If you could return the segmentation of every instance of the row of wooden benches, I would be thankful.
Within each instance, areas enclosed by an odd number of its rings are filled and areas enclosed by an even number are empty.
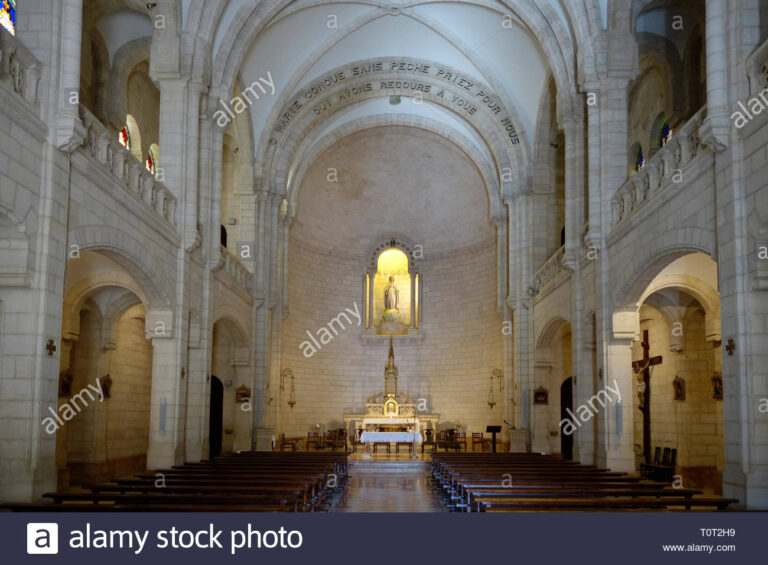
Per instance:
[[[673,488],[667,483],[648,481],[639,476],[597,468],[549,455],[519,453],[434,453],[432,457],[431,469],[433,481],[444,503],[451,511],[482,512],[543,511],[640,511],[702,508],[723,510],[738,500],[719,497],[703,496],[701,491],[693,489]]]
[[[2,505],[8,510],[19,511],[208,511],[226,512],[235,511],[281,512],[319,511],[328,510],[341,490],[345,488],[348,476],[347,454],[343,453],[306,453],[250,452],[218,457],[213,460],[181,465],[87,486],[77,491],[45,493],[43,497],[53,502]]]

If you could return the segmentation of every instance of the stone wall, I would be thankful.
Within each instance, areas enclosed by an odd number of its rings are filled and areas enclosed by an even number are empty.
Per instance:
[[[425,259],[419,264],[423,286],[423,318],[420,327],[423,340],[395,338],[395,356],[399,371],[399,390],[416,398],[424,398],[429,412],[438,413],[442,423],[460,424],[466,432],[484,431],[487,424],[501,424],[501,403],[490,410],[487,403],[490,373],[493,368],[503,366],[501,322],[496,313],[496,241],[489,241],[469,250]],[[331,427],[343,423],[344,413],[363,413],[366,398],[383,390],[389,340],[385,337],[361,339],[362,328],[351,315],[353,326],[343,331],[317,353],[307,359],[299,348],[309,332],[314,333],[347,308],[363,312],[361,281],[365,272],[365,260],[327,255],[293,238],[290,246],[288,296],[291,309],[282,326],[282,366],[292,368],[295,375],[297,404],[291,409],[288,405],[289,383],[283,392],[270,390],[270,401],[280,402],[279,431],[290,435],[303,436],[318,423]],[[494,393],[498,403],[503,397],[497,387]]]

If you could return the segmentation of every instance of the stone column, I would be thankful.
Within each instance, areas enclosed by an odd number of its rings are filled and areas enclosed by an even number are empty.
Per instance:
[[[369,329],[375,329],[375,321],[374,317],[375,313],[375,299],[374,288],[375,272],[369,273],[370,277],[370,282],[368,290],[368,301],[370,310]]]
[[[710,146],[724,148],[729,142],[731,124],[728,100],[728,55],[726,42],[728,30],[728,0],[706,0],[706,62],[707,84],[707,115],[701,132],[703,141]]]
[[[61,4],[61,48],[58,68],[60,93],[59,109],[56,115],[56,146],[68,153],[83,143],[85,135],[85,129],[79,117],[79,98],[81,55],[82,21],[82,0],[64,0]]]
[[[584,189],[584,168],[586,164],[584,157],[584,126],[582,113],[574,111],[572,115],[562,118],[561,122],[565,133],[565,206],[566,213],[565,224],[565,262],[572,271],[580,256],[583,247],[582,236],[584,225],[584,205],[583,201]]]
[[[411,273],[410,282],[410,329],[416,329],[415,319],[416,289],[415,279],[416,281],[416,273]]]
[[[613,287],[610,271],[610,257],[605,238],[611,227],[611,198],[627,179],[628,102],[626,92],[631,73],[626,69],[615,76],[602,79],[598,103],[600,115],[599,128],[599,158],[594,162],[590,158],[590,167],[598,167],[598,171],[590,171],[590,177],[598,175],[601,189],[600,226],[589,226],[593,234],[599,233],[601,240],[590,251],[595,257],[595,300],[598,380],[596,389],[601,390],[607,385],[612,387],[614,379],[619,384],[623,405],[619,411],[614,403],[599,413],[594,423],[599,429],[597,451],[598,464],[607,466],[615,470],[634,470],[632,410],[636,402],[632,396],[631,365],[631,343],[640,329],[631,325],[627,330],[627,317],[636,313],[622,313],[622,327],[617,327],[613,301]]]
[[[183,247],[188,250],[193,249],[200,241],[201,236],[198,230],[199,215],[198,211],[199,189],[198,185],[200,101],[202,85],[185,77],[160,79],[161,90],[160,113],[160,167],[164,170],[165,183],[177,199],[178,225],[183,237]]]
[[[271,448],[271,439],[275,431],[269,427],[271,421],[268,416],[268,411],[277,398],[268,387],[269,379],[270,295],[269,282],[270,254],[272,250],[270,222],[271,211],[270,206],[271,196],[269,192],[263,189],[258,193],[257,222],[257,248],[254,282],[253,354],[254,360],[254,372],[256,387],[254,394],[261,401],[254,405],[253,423],[254,427],[254,449],[266,450]]]
[[[152,340],[153,348],[152,380],[150,418],[150,432],[147,456],[147,469],[169,467],[183,462],[183,444],[180,440],[178,415],[185,398],[181,396],[181,376],[178,361],[179,345],[174,336],[173,315],[170,310],[153,310],[146,313],[146,338]]]
[[[631,343],[639,335],[639,313],[635,310],[615,312],[612,317],[612,332],[603,344],[605,365],[598,377],[598,390],[604,390],[609,394],[611,401],[604,406],[596,405],[599,410],[595,418],[599,419],[601,449],[598,455],[598,465],[616,471],[635,472],[633,417],[632,416],[635,405],[633,394],[633,379]]]
[[[585,238],[587,247],[600,247],[602,235],[601,202],[601,162],[600,157],[601,137],[600,118],[601,114],[599,105],[600,91],[600,84],[595,80],[585,82],[584,88],[587,102],[586,106],[587,120],[587,142],[588,192],[588,216],[588,230]]]
[[[530,429],[531,421],[524,421],[524,416],[532,413],[533,370],[533,318],[530,311],[532,298],[528,291],[532,281],[531,256],[531,196],[527,194],[516,194],[506,200],[510,220],[509,241],[509,270],[510,274],[509,291],[507,302],[512,311],[512,319],[514,330],[514,374],[517,387],[520,392],[520,402],[528,402],[528,407],[522,407],[518,402],[518,418],[517,427]]]

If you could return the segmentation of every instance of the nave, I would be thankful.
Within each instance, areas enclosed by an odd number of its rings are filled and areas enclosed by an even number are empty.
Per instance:
[[[67,491],[44,494],[45,502],[5,504],[3,510],[30,512],[47,511],[64,512],[146,511],[241,512],[421,512],[620,511],[665,511],[726,510],[736,499],[705,495],[700,489],[677,488],[665,482],[570,461],[558,456],[526,453],[464,453],[435,452],[425,460],[409,460],[382,456],[374,460],[349,460],[348,452],[245,452],[119,478]]]

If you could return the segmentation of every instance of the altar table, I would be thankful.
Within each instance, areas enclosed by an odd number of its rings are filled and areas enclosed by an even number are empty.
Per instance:
[[[405,432],[370,432],[366,431],[361,434],[360,442],[367,443],[413,443],[411,442],[422,443],[421,433]]]

